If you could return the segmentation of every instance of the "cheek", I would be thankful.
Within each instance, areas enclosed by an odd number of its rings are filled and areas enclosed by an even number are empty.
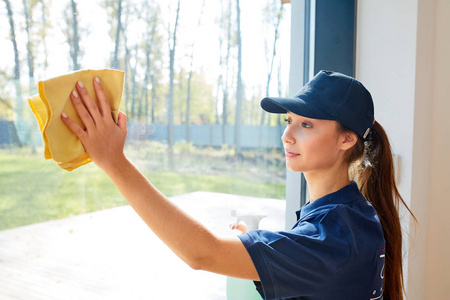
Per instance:
[[[320,138],[308,139],[305,138],[301,144],[301,152],[302,158],[306,164],[307,163],[309,168],[314,169],[321,169],[329,167],[333,165],[336,161],[338,157],[338,152],[335,139],[333,136],[321,136]]]

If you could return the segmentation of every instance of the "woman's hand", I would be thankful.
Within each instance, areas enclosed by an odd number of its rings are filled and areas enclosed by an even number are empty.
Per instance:
[[[77,113],[87,129],[84,130],[63,112],[61,116],[62,121],[68,126],[81,141],[92,161],[105,172],[123,162],[126,158],[123,151],[127,133],[126,124],[126,116],[123,112],[119,112],[117,125],[111,115],[111,107],[100,82],[100,78],[96,77],[93,82],[98,102],[98,107],[95,103],[84,86],[81,81],[76,84],[76,89],[71,93],[70,97]]]
[[[238,230],[239,231],[243,234],[247,232],[247,224],[246,226],[245,222],[241,221],[237,224],[234,222],[230,224],[230,229],[234,230]]]

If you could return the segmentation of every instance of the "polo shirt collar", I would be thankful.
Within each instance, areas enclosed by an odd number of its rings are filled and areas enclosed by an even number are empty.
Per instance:
[[[324,205],[334,204],[336,205],[341,204],[345,204],[355,200],[355,196],[361,196],[361,195],[356,182],[352,180],[352,182],[341,189],[337,191],[330,194],[324,196],[316,200],[311,203],[309,202],[304,205],[300,210],[296,212],[298,219],[302,218],[314,210]]]

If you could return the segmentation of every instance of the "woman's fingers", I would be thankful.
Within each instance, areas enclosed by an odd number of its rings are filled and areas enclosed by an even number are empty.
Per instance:
[[[74,133],[80,140],[83,144],[83,142],[87,136],[87,133],[77,124],[69,117],[68,117],[66,113],[62,112],[61,117],[62,120],[70,130],[72,130]]]
[[[94,127],[95,129],[95,123],[90,113],[89,112],[86,108],[79,94],[74,90],[71,94],[70,96],[74,107],[78,115],[83,123],[86,127],[88,131],[93,129]]]
[[[127,130],[127,118],[125,114],[121,111],[119,111],[118,117],[118,121],[117,123],[118,127],[124,131],[126,134]]]
[[[93,82],[95,91],[97,96],[99,109],[103,117],[110,117],[111,115],[111,109],[110,104],[107,98],[100,81],[99,77],[95,77]]]
[[[117,125],[111,116],[108,100],[99,82],[94,78],[94,86],[98,101],[97,106],[84,86],[77,83],[76,88],[79,94],[75,91],[72,92],[71,97],[72,102],[79,117],[86,127],[86,131],[65,114],[61,114],[61,119],[68,127],[80,140],[89,156],[96,165],[103,169],[107,169],[114,165],[119,157],[124,157],[123,151],[126,138],[126,117],[124,113],[119,112]]]
[[[246,233],[247,231],[247,227],[245,223],[246,222],[240,221],[237,225],[234,221],[231,225],[230,223],[230,228],[233,230],[238,230],[242,232],[242,233]]]
[[[93,81],[95,91],[98,101],[98,107],[90,95],[88,91],[81,81],[78,81],[76,85],[76,90],[73,91],[70,96],[75,109],[82,122],[86,126],[87,132],[93,131],[96,128],[101,131],[108,126],[108,122],[114,121],[111,117],[111,110],[109,102],[103,89],[99,78],[95,77]],[[126,117],[124,113],[120,112],[119,117],[121,126],[118,126],[126,132]]]
[[[83,101],[84,105],[89,113],[92,117],[94,123],[97,123],[97,121],[101,116],[100,112],[97,106],[89,94],[89,93],[81,81],[79,81],[76,85],[79,95]]]

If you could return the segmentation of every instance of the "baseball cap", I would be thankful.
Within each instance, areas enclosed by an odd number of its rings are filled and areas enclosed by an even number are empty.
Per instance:
[[[272,113],[285,113],[288,111],[304,117],[316,119],[334,120],[339,122],[365,140],[368,136],[374,122],[374,107],[372,98],[370,92],[357,80],[341,73],[325,70],[321,70],[302,88],[291,98],[269,97],[264,98],[261,102],[261,107],[266,111]]]

